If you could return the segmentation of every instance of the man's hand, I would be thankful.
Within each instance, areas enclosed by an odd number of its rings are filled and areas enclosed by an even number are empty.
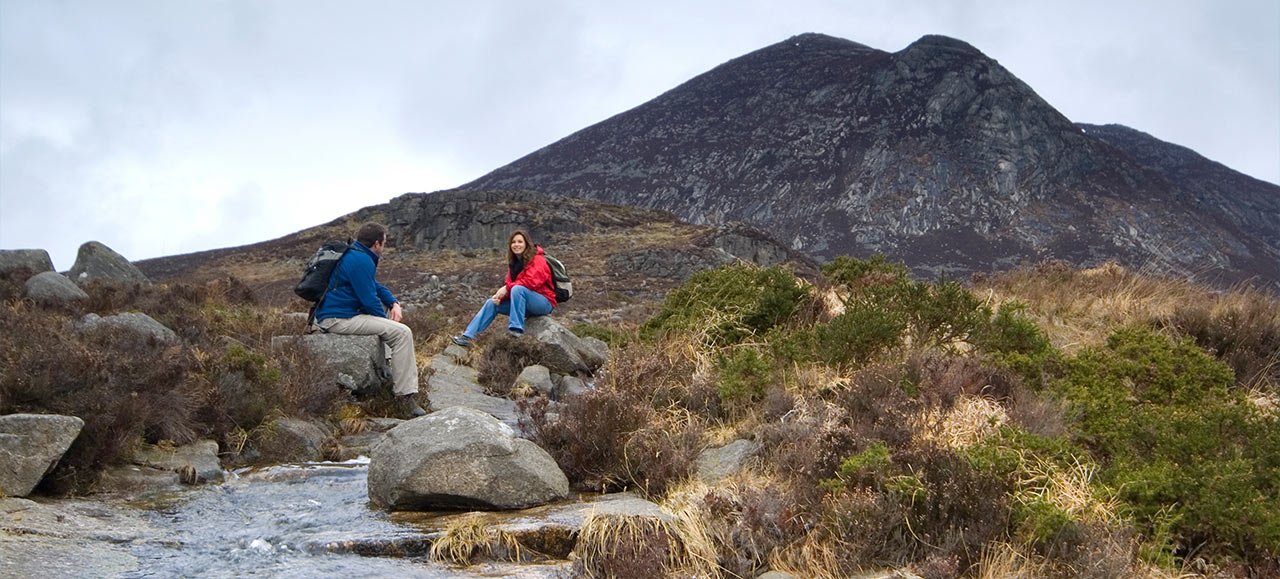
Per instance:
[[[396,322],[400,322],[403,317],[402,309],[399,302],[392,304],[389,314],[389,319]]]

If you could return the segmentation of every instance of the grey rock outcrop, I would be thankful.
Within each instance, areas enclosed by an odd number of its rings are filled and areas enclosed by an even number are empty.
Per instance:
[[[0,275],[5,275],[23,268],[32,274],[54,271],[51,259],[47,251],[42,249],[14,249],[12,250],[0,250]]]
[[[563,374],[590,374],[607,362],[609,354],[607,343],[594,338],[580,338],[549,316],[538,316],[527,319],[525,323],[525,336],[531,336],[544,345],[544,358],[542,364],[551,370]]]
[[[276,349],[296,347],[325,362],[335,373],[335,383],[356,392],[361,392],[382,386],[389,371],[386,361],[385,347],[378,336],[345,335],[321,333],[298,336],[275,336],[272,340],[272,347]]]
[[[567,478],[545,451],[529,441],[517,438],[512,429],[486,413],[462,407],[453,407],[408,421],[390,430],[371,452],[368,479],[369,496],[374,505],[391,510],[418,510],[468,508],[479,509],[510,509],[525,508],[566,498],[569,492]]]
[[[740,470],[746,460],[759,452],[761,445],[757,442],[742,439],[738,439],[722,447],[705,449],[696,460],[697,477],[703,482],[710,484],[730,476]]]
[[[663,248],[649,248],[616,253],[610,256],[606,262],[606,270],[612,274],[635,273],[650,277],[684,280],[700,271],[717,267],[734,262],[734,256],[719,248],[695,248],[685,249]]]
[[[471,408],[487,413],[516,431],[520,428],[517,408],[515,402],[509,399],[486,394],[484,389],[478,382],[478,373],[474,369],[459,363],[466,351],[453,346],[443,354],[434,356],[432,362],[432,374],[428,381],[428,395],[429,409],[433,412],[455,407]]]
[[[19,497],[28,495],[58,462],[79,434],[85,423],[78,417],[55,415],[11,414],[0,417],[0,494]]]
[[[75,323],[75,327],[81,332],[106,331],[126,331],[153,338],[158,342],[170,344],[179,342],[179,338],[175,332],[144,313],[132,312],[127,312],[106,317],[102,317],[93,313],[87,314]]]
[[[40,304],[51,305],[64,304],[89,298],[89,295],[67,277],[54,271],[45,271],[29,278],[24,284],[24,295]]]
[[[74,282],[81,285],[97,280],[144,284],[150,284],[150,280],[136,267],[125,258],[102,243],[95,241],[91,241],[81,245],[78,251],[77,258],[67,276]]]
[[[531,388],[547,396],[551,396],[555,389],[555,385],[551,377],[550,371],[544,366],[535,364],[524,368],[516,378],[513,385],[513,390],[525,387]]]

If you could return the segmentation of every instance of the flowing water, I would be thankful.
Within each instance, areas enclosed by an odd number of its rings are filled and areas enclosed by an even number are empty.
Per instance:
[[[491,564],[455,569],[427,560],[427,528],[396,522],[368,504],[366,481],[367,460],[361,461],[282,466],[239,473],[223,484],[206,486],[163,498],[145,506],[152,511],[153,525],[167,532],[163,540],[133,547],[133,555],[139,559],[139,570],[126,577],[411,577],[434,578],[475,577],[565,577],[566,564],[533,565]]]

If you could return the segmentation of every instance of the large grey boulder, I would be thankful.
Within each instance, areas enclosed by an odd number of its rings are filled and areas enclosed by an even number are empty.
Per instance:
[[[67,277],[54,271],[45,271],[27,279],[24,285],[24,295],[38,303],[48,305],[56,305],[86,299],[90,296]]]
[[[113,281],[143,284],[151,284],[150,280],[135,266],[122,256],[100,242],[90,240],[79,248],[76,261],[67,276],[78,284],[83,285],[96,280]]]
[[[313,355],[327,364],[336,374],[336,383],[351,390],[358,392],[381,387],[389,373],[384,345],[379,337],[366,335],[344,335],[328,333],[316,333],[299,336],[277,336],[272,339],[273,349],[296,347]]]
[[[453,407],[402,423],[388,432],[372,450],[368,476],[369,499],[377,506],[391,510],[418,510],[467,508],[493,510],[525,508],[567,498],[569,493],[568,480],[549,454],[530,441],[518,438],[512,429],[487,413],[464,407]]]
[[[70,416],[25,414],[0,415],[0,494],[7,496],[27,496],[47,473],[51,471],[78,435],[85,423],[79,418]]]
[[[47,251],[42,249],[15,249],[11,250],[0,250],[0,276],[21,269],[26,269],[32,274],[54,271],[53,264]]]
[[[103,317],[93,313],[87,314],[75,323],[75,328],[82,332],[101,331],[121,331],[132,332],[153,338],[158,342],[169,344],[177,343],[179,339],[175,332],[144,313],[132,312],[127,312],[111,316]]]
[[[545,345],[543,364],[551,370],[561,374],[590,374],[603,365],[608,359],[608,347],[604,342],[594,338],[581,338],[571,332],[549,316],[537,316],[525,320],[525,335],[533,337]]]

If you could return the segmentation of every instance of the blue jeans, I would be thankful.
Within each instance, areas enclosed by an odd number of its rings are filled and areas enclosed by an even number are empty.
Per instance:
[[[493,300],[486,300],[482,308],[473,318],[464,332],[464,336],[473,339],[490,325],[497,314],[509,315],[508,329],[519,332],[524,332],[524,321],[526,316],[539,316],[549,314],[553,311],[553,307],[548,299],[540,294],[523,286],[513,286],[508,299],[504,300],[499,304],[494,304]]]

